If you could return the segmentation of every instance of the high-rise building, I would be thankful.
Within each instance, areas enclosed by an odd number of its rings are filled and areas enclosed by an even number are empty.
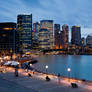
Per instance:
[[[19,39],[20,47],[20,51],[27,52],[25,51],[30,51],[32,47],[32,14],[28,15],[18,15],[17,18],[17,30],[19,33]]]
[[[33,24],[32,37],[32,42],[33,46],[32,44],[33,49],[38,49],[39,47],[39,39],[38,41],[39,37],[39,33],[40,27],[40,23],[36,22],[34,23]]]
[[[15,45],[16,49],[16,53],[17,53],[21,52],[19,51],[20,49],[19,44],[20,46],[19,41],[19,32],[17,31],[17,27],[16,25],[16,29],[15,42],[16,42]]]
[[[87,46],[92,48],[92,36],[90,35],[88,35],[86,39],[86,44]]]
[[[58,31],[59,33],[60,29],[60,24],[54,24],[54,36],[57,32]]]
[[[16,32],[16,23],[8,22],[2,22],[4,23],[0,23],[0,51],[4,51],[4,53],[15,53],[17,48],[16,48],[15,44],[16,42],[15,38]]]
[[[81,45],[81,27],[79,26],[72,26],[72,31],[71,35],[72,33],[71,39],[71,43],[77,45]]]
[[[50,49],[50,39],[49,41],[50,37],[49,30],[45,29],[40,29],[39,32],[39,48],[43,50],[44,49]]]
[[[63,47],[63,31],[59,31],[57,34],[56,42],[57,40],[56,45],[56,49],[62,49]]]
[[[67,24],[65,24],[62,26],[63,36],[63,48],[66,48],[64,49],[68,48],[69,38],[69,26],[68,28]]]
[[[50,42],[50,48],[52,49],[54,46],[54,38],[53,25],[53,20],[44,20],[40,21],[41,30],[42,29],[47,29],[49,31],[50,35],[50,40],[49,38]]]
[[[55,48],[58,49],[59,48],[58,44],[59,44],[58,38],[60,37],[58,36],[60,31],[60,24],[54,24],[54,32],[55,44]]]
[[[86,40],[83,36],[81,39],[81,46],[85,46],[86,44]]]

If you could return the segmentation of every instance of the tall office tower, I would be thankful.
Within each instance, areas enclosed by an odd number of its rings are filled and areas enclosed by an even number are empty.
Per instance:
[[[63,31],[58,31],[57,34],[56,42],[57,40],[56,44],[57,42],[56,46],[56,49],[62,49],[63,47]]]
[[[33,27],[32,36],[32,42],[33,46],[32,44],[33,49],[38,49],[39,47],[39,39],[38,41],[39,37],[40,24],[38,22],[34,22],[36,23],[33,23]]]
[[[20,46],[19,41],[19,32],[17,30],[17,25],[16,27],[16,31],[15,36],[15,40],[16,44],[15,42],[16,53],[19,53],[20,51],[20,49],[19,44]]]
[[[32,14],[30,15],[18,15],[17,18],[17,23],[18,29],[17,30],[19,33],[19,39],[20,47],[20,51],[24,52],[29,51],[31,50],[32,46]]]
[[[50,39],[49,41],[50,37],[49,30],[45,29],[40,29],[39,32],[39,47],[41,50],[46,49],[50,49]]]
[[[47,29],[49,31],[50,35],[50,40],[49,38],[50,42],[50,49],[53,49],[54,47],[54,38],[53,25],[53,20],[42,20],[41,22],[40,20],[41,29]]]
[[[71,32],[72,36],[71,39],[71,43],[77,45],[81,45],[81,30],[80,26],[72,26],[72,34]]]
[[[62,26],[63,36],[63,48],[66,48],[64,49],[68,48],[69,36],[69,26],[68,28],[67,24],[65,24]]]
[[[7,54],[11,53],[15,53],[16,52],[15,43],[17,42],[15,42],[16,28],[16,23],[8,22],[3,22],[5,23],[0,23],[0,50],[1,52],[4,51],[4,53],[9,53]]]
[[[92,48],[92,36],[90,35],[88,35],[86,39],[86,44],[87,46]]]
[[[58,45],[58,37],[60,30],[60,24],[54,24],[54,34],[55,44],[55,48],[58,49],[59,48]]]
[[[86,40],[83,36],[81,39],[81,46],[85,46],[86,44]]]

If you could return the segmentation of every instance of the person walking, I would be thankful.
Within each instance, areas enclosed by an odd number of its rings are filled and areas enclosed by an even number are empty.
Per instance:
[[[16,66],[15,69],[15,76],[18,77],[18,66]]]
[[[60,73],[58,73],[58,82],[60,85]]]

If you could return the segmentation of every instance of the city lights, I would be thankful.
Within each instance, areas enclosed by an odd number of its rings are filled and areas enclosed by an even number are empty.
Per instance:
[[[24,92],[92,92],[92,70],[91,72],[92,66],[92,13],[91,15],[92,7],[92,0],[0,0],[0,92],[17,92],[18,90]]]

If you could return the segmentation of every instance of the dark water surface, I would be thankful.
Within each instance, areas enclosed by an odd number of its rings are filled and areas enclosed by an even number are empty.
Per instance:
[[[75,55],[77,56],[71,55],[63,55],[65,56],[59,55],[44,55],[42,56],[41,56],[37,58],[39,62],[33,66],[35,67],[35,68],[41,71],[46,72],[46,69],[45,66],[48,65],[48,69],[47,72],[54,74],[58,74],[59,73],[64,76],[69,76],[69,72],[68,74],[67,69],[69,66],[71,69],[70,76],[76,78],[80,79],[84,79],[92,81],[92,56],[90,55]]]

